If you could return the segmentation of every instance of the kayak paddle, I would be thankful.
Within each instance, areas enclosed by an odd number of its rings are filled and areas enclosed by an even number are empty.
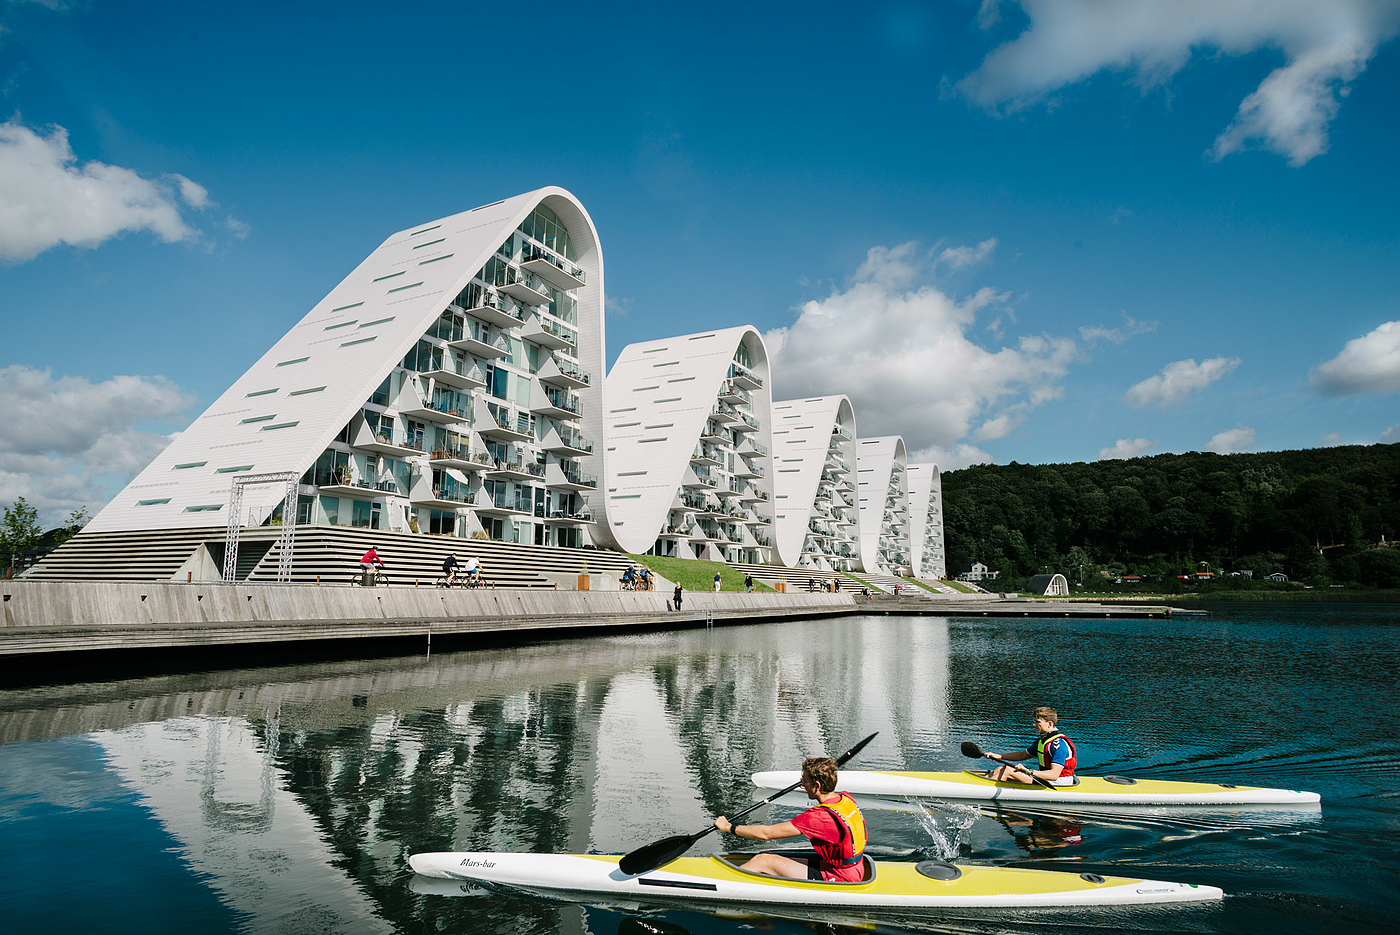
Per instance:
[[[695,834],[671,836],[641,847],[623,856],[619,862],[619,867],[624,874],[633,875],[649,872],[679,857],[694,844],[710,832],[717,830],[715,825],[711,824]],[[741,817],[765,805],[796,789],[802,784],[801,780],[736,813],[733,818]],[[843,765],[857,754],[878,735],[876,731],[835,759],[838,767]]]
[[[961,745],[962,754],[970,758],[984,758],[994,760],[1030,776],[1033,782],[1047,788],[1056,788],[1053,784],[1037,776],[1030,770],[1014,762],[990,755],[983,752],[978,745],[970,741],[964,741]]]

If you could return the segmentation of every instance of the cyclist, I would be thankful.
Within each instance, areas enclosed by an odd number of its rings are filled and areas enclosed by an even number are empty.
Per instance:
[[[637,570],[635,565],[630,565],[623,573],[621,580],[624,590],[636,590],[636,580]]]
[[[480,583],[482,568],[478,558],[474,556],[467,558],[464,570],[472,587],[477,587]]]
[[[652,590],[653,586],[651,579],[651,571],[645,566],[641,566],[638,571],[639,577],[639,581],[641,590],[648,591]]]
[[[361,558],[359,564],[362,575],[362,580],[368,580],[372,581],[372,574],[376,566],[382,571],[385,567],[384,563],[372,545],[365,554]]]
[[[454,553],[444,560],[442,567],[448,583],[450,586],[456,579],[456,575],[460,564]]]

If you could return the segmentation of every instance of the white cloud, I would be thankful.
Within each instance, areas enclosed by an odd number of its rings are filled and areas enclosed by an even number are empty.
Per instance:
[[[1378,439],[1379,443],[1386,444],[1400,442],[1400,423],[1389,428],[1382,432]]]
[[[996,238],[990,238],[979,243],[976,247],[964,246],[947,248],[940,253],[936,262],[941,264],[945,264],[954,271],[977,264],[989,257],[996,247],[998,242]]]
[[[915,281],[931,272],[938,262],[908,243],[894,248],[873,247],[848,288],[801,306],[794,324],[765,333],[779,398],[844,393],[852,399],[861,435],[902,434],[909,449],[938,449],[955,457],[987,457],[983,451],[957,449],[966,438],[991,439],[1008,432],[1025,412],[1061,395],[1061,381],[1080,354],[1071,339],[1041,335],[1023,336],[1010,345],[988,350],[967,337],[981,311],[1004,307],[1010,296],[987,287],[960,299]]]
[[[1144,455],[1159,445],[1159,441],[1142,438],[1134,439],[1118,439],[1113,446],[1101,448],[1097,460],[1130,459]]]
[[[949,449],[933,446],[917,450],[909,449],[907,458],[908,464],[919,464],[932,463],[938,465],[941,471],[959,470],[973,465],[994,463],[994,459],[988,452],[969,444],[961,443]]]
[[[6,419],[0,421],[0,503],[9,504],[20,495],[38,509],[45,527],[56,525],[72,510],[86,505],[93,513],[170,442],[170,436],[136,428],[138,423],[170,423],[193,400],[173,384],[159,377],[116,376],[96,384],[79,377],[54,378],[48,370],[37,370],[21,365],[0,368],[0,398],[5,399]]]
[[[1323,436],[1321,440],[1321,447],[1335,447],[1345,444],[1340,433],[1332,432]]]
[[[1087,342],[1106,340],[1116,344],[1124,343],[1130,337],[1141,334],[1154,332],[1158,329],[1159,322],[1155,320],[1149,321],[1138,321],[1123,313],[1125,324],[1123,328],[1111,328],[1101,325],[1079,327],[1080,338]]]
[[[1321,364],[1312,377],[1313,384],[1323,392],[1332,395],[1348,395],[1364,393],[1400,393],[1400,321],[1384,322],[1371,332],[1348,342],[1337,356]]]
[[[1144,92],[1169,82],[1197,53],[1242,56],[1263,48],[1282,52],[1285,61],[1242,101],[1233,123],[1219,135],[1210,153],[1217,159],[1255,144],[1282,154],[1296,167],[1328,150],[1328,127],[1349,87],[1381,45],[1400,30],[1400,6],[1392,0],[1155,0],[1018,0],[1031,24],[1020,36],[994,49],[977,69],[956,85],[964,96],[983,107],[1016,109],[1050,99],[1053,93],[1106,70],[1128,75]],[[985,2],[978,17],[985,27],[996,18]]]
[[[205,188],[177,174],[168,180],[145,179],[132,170],[95,161],[79,165],[63,127],[53,127],[45,137],[13,119],[0,125],[0,259],[22,263],[59,244],[93,247],[124,232],[148,230],[167,243],[197,238],[197,232],[185,223],[176,196],[195,209],[211,205]]]
[[[1164,408],[1181,403],[1192,392],[1203,388],[1229,374],[1242,362],[1238,357],[1219,357],[1206,360],[1198,364],[1193,358],[1167,364],[1160,374],[1139,382],[1128,389],[1125,395],[1126,402],[1139,407],[1155,402]]]
[[[1256,435],[1252,428],[1239,425],[1234,429],[1223,431],[1214,435],[1203,450],[1222,454],[1226,454],[1239,451],[1254,444]]]

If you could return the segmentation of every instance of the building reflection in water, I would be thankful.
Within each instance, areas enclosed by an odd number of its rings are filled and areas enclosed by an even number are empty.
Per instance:
[[[0,743],[88,733],[103,747],[110,768],[142,797],[151,815],[181,844],[183,860],[258,932],[296,924],[319,930],[387,931],[411,915],[419,925],[456,925],[470,912],[474,926],[530,927],[520,915],[540,914],[538,925],[572,928],[582,918],[551,905],[512,900],[429,900],[409,886],[405,855],[424,850],[625,851],[657,837],[701,829],[714,815],[754,801],[753,770],[796,766],[802,757],[839,751],[874,730],[882,732],[858,765],[889,768],[935,759],[948,745],[948,631],[942,619],[873,617],[604,638],[397,658],[238,670],[0,693]],[[716,834],[696,850],[721,846]]]

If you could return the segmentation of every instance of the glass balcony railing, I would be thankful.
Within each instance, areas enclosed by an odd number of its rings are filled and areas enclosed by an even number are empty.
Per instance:
[[[522,458],[506,459],[496,458],[494,462],[494,469],[500,471],[508,471],[518,473],[523,473],[538,477],[543,477],[545,473],[544,466],[534,461],[528,461]]]
[[[551,405],[556,408],[565,410],[580,415],[582,406],[581,398],[575,395],[554,391],[547,390],[546,395]]]
[[[736,362],[731,363],[728,376],[732,379],[737,377],[751,381],[761,388],[763,385],[763,380],[755,374],[748,368]]]
[[[543,260],[578,280],[586,282],[585,271],[580,267],[542,248],[527,242],[522,249],[520,258],[521,262],[533,260]]]
[[[582,472],[576,468],[570,466],[566,463],[561,463],[560,467],[564,475],[571,483],[592,488],[596,488],[598,482],[596,477]]]
[[[561,427],[558,433],[562,443],[573,450],[593,452],[593,442],[571,427]]]
[[[581,368],[577,362],[555,355],[554,361],[561,374],[589,385],[591,385],[591,374]]]
[[[559,321],[541,316],[539,323],[542,330],[566,342],[572,346],[577,347],[578,343],[578,332]]]

